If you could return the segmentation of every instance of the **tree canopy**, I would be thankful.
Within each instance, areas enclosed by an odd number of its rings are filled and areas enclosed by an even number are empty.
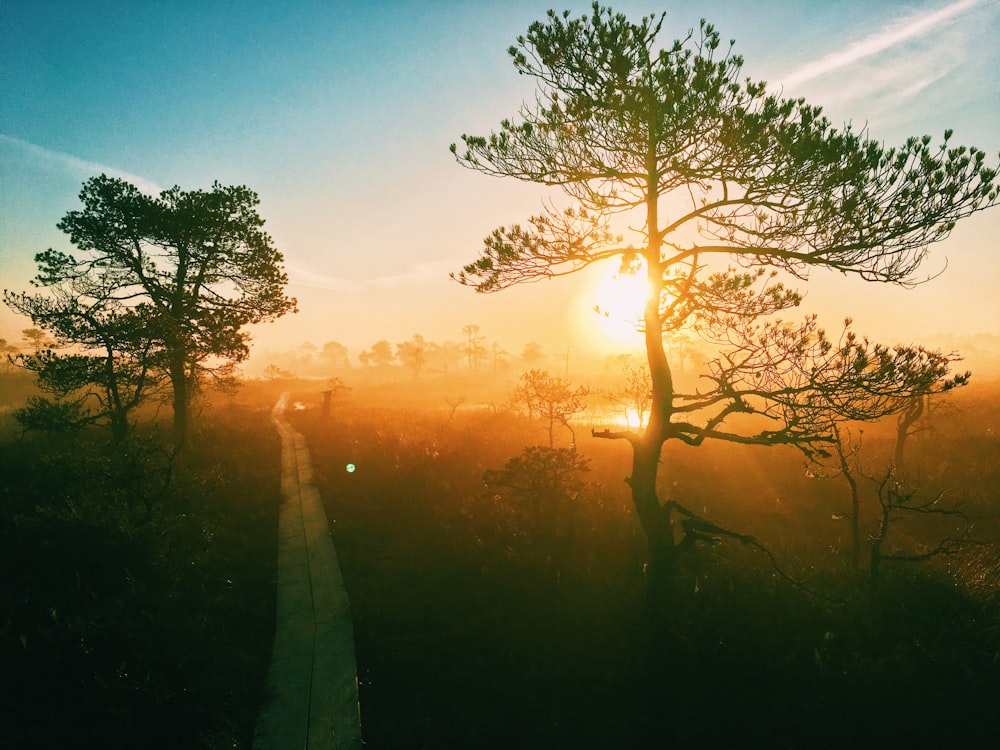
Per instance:
[[[181,442],[187,429],[189,401],[206,375],[225,375],[249,355],[247,325],[269,321],[295,309],[295,300],[284,295],[287,278],[282,268],[283,257],[263,228],[257,194],[245,187],[214,184],[211,190],[183,191],[176,186],[153,198],[126,181],[102,175],[86,181],[80,194],[83,209],[71,211],[57,224],[79,251],[71,253],[50,249],[35,255],[39,271],[32,283],[47,290],[45,294],[5,293],[5,303],[53,335],[59,345],[78,347],[69,355],[50,353],[32,363],[32,368],[46,373],[67,369],[68,363],[98,359],[107,362],[106,372],[119,370],[118,382],[134,379],[137,367],[145,379],[158,372],[172,387],[176,438]],[[75,381],[82,387],[98,378],[77,367]],[[133,395],[139,397],[141,389],[133,382]]]
[[[743,60],[709,22],[668,45],[659,42],[665,16],[648,16],[635,23],[595,2],[591,14],[577,18],[551,11],[508,50],[516,71],[537,81],[537,97],[488,136],[465,135],[450,148],[461,165],[483,173],[551,186],[570,200],[565,209],[551,203],[525,224],[501,226],[486,237],[481,255],[453,277],[482,293],[571,273],[595,263],[612,260],[647,276],[650,288],[642,322],[652,387],[651,415],[646,430],[600,434],[629,440],[633,446],[632,494],[655,559],[674,560],[679,503],[657,498],[656,477],[663,443],[673,438],[695,446],[708,438],[769,445],[787,443],[811,451],[830,442],[832,424],[842,419],[873,419],[899,410],[907,397],[961,385],[967,376],[947,376],[954,357],[916,347],[884,347],[848,330],[830,338],[812,316],[793,324],[776,316],[800,304],[801,295],[784,284],[820,267],[878,282],[915,285],[930,245],[947,237],[960,218],[997,203],[996,169],[987,165],[984,151],[951,144],[951,130],[937,144],[928,136],[908,138],[901,146],[887,147],[848,125],[834,128],[818,107],[780,96],[742,73]],[[720,345],[720,355],[706,365],[707,388],[685,394],[676,389],[662,335],[690,328]],[[626,224],[636,227],[628,242],[614,228]],[[757,420],[736,420],[737,415],[756,415]]]

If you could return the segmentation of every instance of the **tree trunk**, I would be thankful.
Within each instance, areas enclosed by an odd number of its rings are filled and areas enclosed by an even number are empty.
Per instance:
[[[649,111],[647,150],[645,158],[646,176],[646,221],[647,243],[644,253],[649,293],[645,301],[643,314],[645,346],[651,381],[651,397],[649,422],[641,437],[633,443],[633,471],[629,481],[635,506],[649,545],[649,572],[652,593],[656,596],[668,593],[676,572],[677,550],[669,512],[664,509],[657,496],[656,485],[659,461],[673,412],[674,389],[672,375],[663,342],[663,327],[660,315],[660,294],[664,287],[658,209],[660,172],[657,158],[656,109],[650,102]]]
[[[860,571],[860,553],[861,547],[860,524],[860,500],[856,483],[851,476],[850,483],[852,494],[851,528],[852,538],[852,567],[854,571]]]
[[[184,444],[187,432],[190,397],[190,392],[185,359],[181,356],[176,356],[171,359],[169,372],[173,393],[173,422],[175,447],[179,448]]]
[[[855,571],[860,570],[860,554],[861,546],[860,527],[861,523],[860,514],[860,498],[858,485],[853,473],[854,469],[848,459],[848,455],[844,450],[843,436],[838,427],[835,433],[836,440],[835,447],[839,460],[842,475],[848,483],[851,493],[851,513],[850,518],[852,542],[852,566]]]
[[[888,535],[889,525],[891,519],[892,499],[887,499],[883,496],[884,484],[879,490],[879,501],[881,508],[881,513],[878,530],[871,540],[869,574],[869,582],[878,583],[880,576],[880,563],[883,558],[881,552],[882,546]]]
[[[110,417],[110,424],[112,439],[114,444],[119,446],[124,443],[128,435],[129,428],[127,414],[123,411],[116,410],[111,412]]]
[[[647,538],[649,553],[649,564],[648,571],[651,588],[654,592],[664,592],[674,576],[676,564],[677,550],[669,514],[664,511],[656,492],[657,471],[662,447],[662,441],[648,434],[633,445],[633,470],[628,482],[632,490],[632,496],[639,520]]]
[[[882,562],[882,557],[879,553],[878,545],[872,544],[871,559],[868,564],[868,580],[874,583],[878,583],[882,573],[878,565]]]
[[[894,452],[894,466],[898,476],[902,477],[905,471],[904,463],[905,447],[908,439],[912,433],[914,426],[924,413],[925,397],[917,395],[897,418],[897,434]]]

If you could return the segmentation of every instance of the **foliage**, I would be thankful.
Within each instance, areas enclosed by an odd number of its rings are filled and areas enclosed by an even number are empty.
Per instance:
[[[262,375],[264,379],[269,381],[286,380],[290,380],[296,378],[296,373],[291,370],[284,369],[275,364],[270,364],[263,370]]]
[[[18,351],[17,347],[8,343],[6,339],[0,338],[0,373],[10,373],[12,366],[12,361],[13,357]]]
[[[486,487],[507,491],[514,497],[528,502],[537,507],[547,504],[557,504],[562,500],[573,499],[582,487],[580,475],[588,470],[588,461],[573,448],[556,448],[537,446],[529,446],[518,455],[508,460],[502,470],[487,470],[482,477]]]
[[[86,181],[80,194],[83,209],[68,212],[57,225],[80,251],[76,255],[51,249],[35,255],[39,270],[33,284],[47,289],[47,294],[4,294],[7,304],[56,337],[58,345],[77,347],[71,356],[87,356],[92,361],[85,367],[58,354],[32,362],[40,371],[52,367],[76,375],[75,388],[89,388],[102,361],[107,373],[96,386],[107,394],[110,381],[130,383],[129,393],[118,397],[121,402],[141,401],[145,380],[169,379],[173,393],[175,440],[183,443],[191,398],[206,375],[226,375],[249,354],[247,325],[272,320],[295,309],[295,300],[284,295],[287,278],[281,268],[283,257],[262,228],[264,222],[257,212],[258,196],[246,187],[215,184],[210,191],[182,191],[178,186],[149,197],[126,181],[102,175]]]
[[[35,373],[38,387],[53,396],[52,408],[63,408],[65,414],[88,411],[87,422],[105,421],[110,425],[113,439],[120,444],[125,438],[129,428],[129,415],[152,394],[157,392],[165,379],[165,358],[145,332],[143,320],[133,312],[107,313],[94,307],[84,312],[75,305],[58,310],[47,298],[22,296],[9,298],[18,309],[30,310],[35,319],[47,319],[63,342],[85,347],[86,354],[74,352],[60,354],[51,349],[18,355],[14,360],[21,368]],[[21,423],[32,428],[31,420]]]
[[[481,293],[568,274],[602,261],[616,261],[625,271],[644,267],[650,290],[642,318],[653,393],[650,419],[644,431],[604,432],[602,437],[627,439],[633,447],[632,496],[657,568],[669,569],[676,558],[674,505],[661,503],[655,485],[663,444],[672,439],[696,446],[709,439],[765,445],[792,444],[810,453],[823,450],[838,419],[874,419],[901,409],[900,397],[960,384],[946,378],[950,357],[915,347],[886,348],[846,331],[831,341],[811,316],[794,325],[772,317],[799,304],[802,295],[784,285],[784,277],[804,279],[818,267],[874,281],[913,285],[931,244],[947,237],[958,219],[998,203],[996,173],[979,149],[951,145],[951,130],[937,146],[928,135],[888,148],[847,126],[835,129],[818,108],[800,99],[784,99],[742,73],[743,60],[709,23],[664,48],[658,40],[665,17],[648,16],[636,23],[595,3],[591,14],[577,18],[551,11],[509,49],[516,71],[537,81],[537,98],[488,136],[464,135],[451,149],[462,166],[487,174],[555,187],[572,202],[562,210],[551,204],[523,225],[501,226],[486,237],[480,257],[453,277]],[[708,367],[709,389],[679,393],[663,338],[687,327],[724,346]],[[613,221],[635,227],[631,243],[615,233]]]
[[[81,400],[54,400],[36,396],[29,396],[24,406],[14,410],[14,418],[25,431],[36,430],[46,432],[60,432],[76,430],[93,421],[92,415],[88,414]]]
[[[537,342],[533,341],[528,341],[524,346],[521,355],[521,360],[530,367],[533,367],[543,363],[546,358],[543,346]]]

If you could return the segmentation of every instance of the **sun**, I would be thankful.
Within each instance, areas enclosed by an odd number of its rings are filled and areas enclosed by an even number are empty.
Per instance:
[[[607,346],[614,348],[641,347],[643,340],[643,334],[641,330],[643,308],[650,289],[643,267],[630,274],[617,272],[606,273],[597,278],[590,294],[590,319],[588,323],[594,326]]]

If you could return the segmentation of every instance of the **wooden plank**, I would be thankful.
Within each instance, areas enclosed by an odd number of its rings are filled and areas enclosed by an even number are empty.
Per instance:
[[[271,415],[282,440],[282,502],[279,515],[275,638],[268,678],[269,701],[261,709],[255,728],[254,746],[255,750],[284,750],[295,747],[310,750],[360,750],[362,744],[353,625],[347,595],[319,491],[312,482],[314,476],[305,439],[284,418],[289,394],[282,394]]]

